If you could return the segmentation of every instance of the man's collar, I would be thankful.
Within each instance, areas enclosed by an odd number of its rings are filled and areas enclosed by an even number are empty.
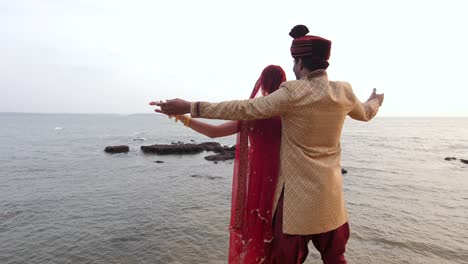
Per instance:
[[[315,78],[325,76],[327,76],[326,70],[322,69],[318,69],[318,70],[313,71],[302,77],[301,79],[310,79],[308,80]]]

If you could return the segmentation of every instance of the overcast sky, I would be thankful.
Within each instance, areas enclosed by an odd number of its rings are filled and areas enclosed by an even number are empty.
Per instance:
[[[124,114],[153,112],[147,103],[152,100],[178,97],[190,100],[218,101],[247,98],[263,67],[275,63],[285,69],[288,79],[294,79],[289,49],[292,39],[287,34],[296,23],[308,26],[312,34],[330,39],[333,43],[328,73],[331,80],[344,80],[351,83],[356,94],[363,100],[367,99],[373,87],[385,93],[385,103],[379,115],[386,116],[468,116],[468,86],[465,80],[468,58],[467,14],[468,6],[463,0],[415,1],[339,1],[335,0],[319,1],[255,1],[251,0],[219,1],[69,0],[0,0],[0,112],[120,113]]]

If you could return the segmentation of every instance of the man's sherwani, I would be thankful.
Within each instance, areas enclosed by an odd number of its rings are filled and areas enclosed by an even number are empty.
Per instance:
[[[267,96],[248,100],[232,101],[217,103],[197,102],[191,104],[191,116],[214,119],[240,120],[263,119],[281,115],[282,123],[282,134],[280,156],[280,172],[276,189],[274,206],[273,211],[276,206],[282,190],[284,189],[283,232],[287,234],[295,234],[300,235],[324,233],[335,229],[347,222],[348,218],[343,195],[341,164],[341,153],[340,138],[343,125],[347,115],[355,119],[367,121],[375,116],[379,107],[378,100],[371,100],[363,104],[357,99],[349,83],[328,81],[326,71],[318,70],[309,74],[300,80],[284,82],[277,91]]]

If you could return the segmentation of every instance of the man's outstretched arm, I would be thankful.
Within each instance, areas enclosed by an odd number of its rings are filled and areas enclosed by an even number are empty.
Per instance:
[[[364,121],[368,121],[372,119],[377,113],[384,100],[384,94],[378,94],[376,93],[376,89],[374,88],[372,93],[368,100],[364,103],[360,102],[355,96],[354,98],[355,100],[353,109],[349,112],[349,116],[354,119]]]
[[[280,89],[267,96],[246,100],[236,100],[217,103],[199,102],[190,102],[179,99],[169,100],[165,102],[151,102],[150,105],[160,106],[160,109],[156,109],[155,111],[171,115],[178,115],[187,113],[191,113],[192,117],[198,117],[212,119],[239,120],[264,119],[280,115],[287,112],[290,109],[292,100],[289,89],[286,86],[282,85]]]

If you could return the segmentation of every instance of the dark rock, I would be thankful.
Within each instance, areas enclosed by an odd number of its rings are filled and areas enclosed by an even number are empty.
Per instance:
[[[236,149],[236,145],[234,145],[230,147],[229,146],[225,146],[222,148],[226,151],[235,151]]]
[[[462,159],[460,159],[461,162],[467,164],[468,164],[468,160]]]
[[[235,151],[225,151],[223,152],[218,154],[206,156],[205,159],[211,161],[223,161],[230,160],[235,158]]]
[[[447,161],[456,160],[456,158],[454,157],[446,157],[445,160]]]
[[[119,145],[121,146],[107,146],[104,151],[107,153],[124,153],[129,152],[129,146],[123,145]]]
[[[156,163],[164,163],[164,161],[156,160],[158,161],[153,161]]]
[[[218,179],[222,179],[222,177],[218,176],[206,176],[207,179],[212,180]]]
[[[217,142],[206,142],[198,144],[186,144],[180,141],[176,142],[171,142],[170,146],[167,144],[159,144],[148,146],[141,146],[141,150],[146,153],[165,154],[190,154],[199,153],[203,151],[212,151],[216,153],[224,153],[226,149],[231,151],[232,147],[227,148],[222,146]]]
[[[216,153],[222,153],[226,151],[235,151],[235,145],[233,146],[228,146],[224,145],[224,146],[221,147],[223,148],[219,148],[212,150]]]
[[[218,149],[214,149],[213,152],[217,153],[221,153],[225,152],[224,148],[216,148]]]
[[[158,154],[164,155],[171,154],[192,154],[201,153],[204,149],[198,145],[196,144],[173,144],[169,145],[163,144],[158,144],[154,145],[146,146],[141,146],[141,150],[145,153]]]
[[[201,146],[204,150],[208,151],[212,151],[218,153],[222,152],[223,150],[223,148],[220,143],[216,142],[203,142],[205,143],[201,143],[197,145]]]
[[[214,161],[214,164],[218,164],[218,161]]]
[[[341,170],[342,174],[347,174],[347,170],[343,168]]]

